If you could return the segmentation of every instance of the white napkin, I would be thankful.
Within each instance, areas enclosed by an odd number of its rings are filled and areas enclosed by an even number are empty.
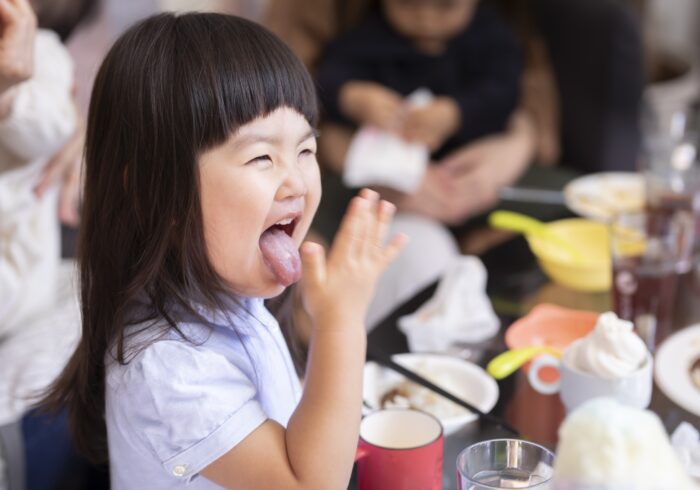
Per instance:
[[[671,436],[671,443],[678,455],[682,463],[688,472],[689,475],[697,480],[700,480],[700,434],[689,422],[682,422],[675,430]]]
[[[395,134],[370,126],[365,126],[358,130],[351,143],[346,156],[343,175],[344,183],[350,187],[361,187],[369,185],[384,185],[405,192],[414,192],[420,184],[425,173],[429,159],[429,151],[425,145],[407,142]],[[428,89],[420,88],[406,98],[407,107],[423,107],[432,101],[433,95]]]
[[[407,335],[409,348],[413,352],[445,352],[453,343],[478,343],[492,337],[498,332],[500,323],[485,292],[486,280],[486,270],[479,258],[472,256],[460,256],[448,267],[438,286],[434,296],[412,314],[399,318],[398,322],[400,331]]]

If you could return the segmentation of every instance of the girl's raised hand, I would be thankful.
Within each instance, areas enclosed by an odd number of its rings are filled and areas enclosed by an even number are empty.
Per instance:
[[[395,205],[379,199],[379,193],[364,188],[351,202],[327,258],[321,245],[305,241],[301,248],[302,265],[303,271],[301,283],[304,306],[314,321],[314,325],[331,328],[335,326],[364,324],[366,310],[372,298],[376,282],[383,271],[394,259],[407,240],[404,234],[397,235],[386,245],[385,237],[395,210]]]

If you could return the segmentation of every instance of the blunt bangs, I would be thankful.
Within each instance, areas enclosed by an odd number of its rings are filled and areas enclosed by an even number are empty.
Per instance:
[[[281,40],[257,24],[243,19],[213,14],[184,14],[176,18],[174,32],[176,42],[174,74],[177,80],[174,104],[189,104],[191,139],[197,145],[200,152],[222,143],[241,126],[282,106],[290,107],[304,116],[313,128],[317,125],[318,105],[314,83],[304,65]]]

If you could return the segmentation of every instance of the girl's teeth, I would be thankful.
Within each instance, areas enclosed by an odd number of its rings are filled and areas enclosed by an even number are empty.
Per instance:
[[[291,223],[292,221],[291,217],[290,219],[285,219],[280,221],[275,224],[277,225],[287,225]]]

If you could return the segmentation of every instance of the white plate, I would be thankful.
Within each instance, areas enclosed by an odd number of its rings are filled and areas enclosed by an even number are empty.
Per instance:
[[[428,379],[437,385],[470,403],[484,412],[490,412],[497,402],[499,395],[498,385],[483,369],[475,364],[456,357],[437,354],[421,354],[407,353],[393,356],[394,361]],[[372,407],[379,407],[382,396],[406,380],[403,376],[387,368],[382,367],[373,362],[367,362],[364,371],[363,398]],[[445,435],[451,434],[477,420],[477,416],[461,407],[449,406],[450,402],[436,394],[430,392],[430,396],[443,408],[450,408],[441,412],[451,412],[458,408],[458,413],[442,416],[435,414],[442,423]],[[448,407],[443,404],[448,402]]]
[[[669,399],[689,412],[700,417],[700,388],[694,384],[690,376],[690,367],[700,356],[700,323],[686,328],[676,333],[663,342],[659,348],[655,357],[655,379],[658,386]]]
[[[632,172],[605,172],[585,176],[575,179],[565,186],[564,191],[565,201],[570,210],[584,217],[602,221],[608,221],[616,214],[623,212],[629,212],[641,210],[644,206],[645,194],[644,178],[641,174]]]

